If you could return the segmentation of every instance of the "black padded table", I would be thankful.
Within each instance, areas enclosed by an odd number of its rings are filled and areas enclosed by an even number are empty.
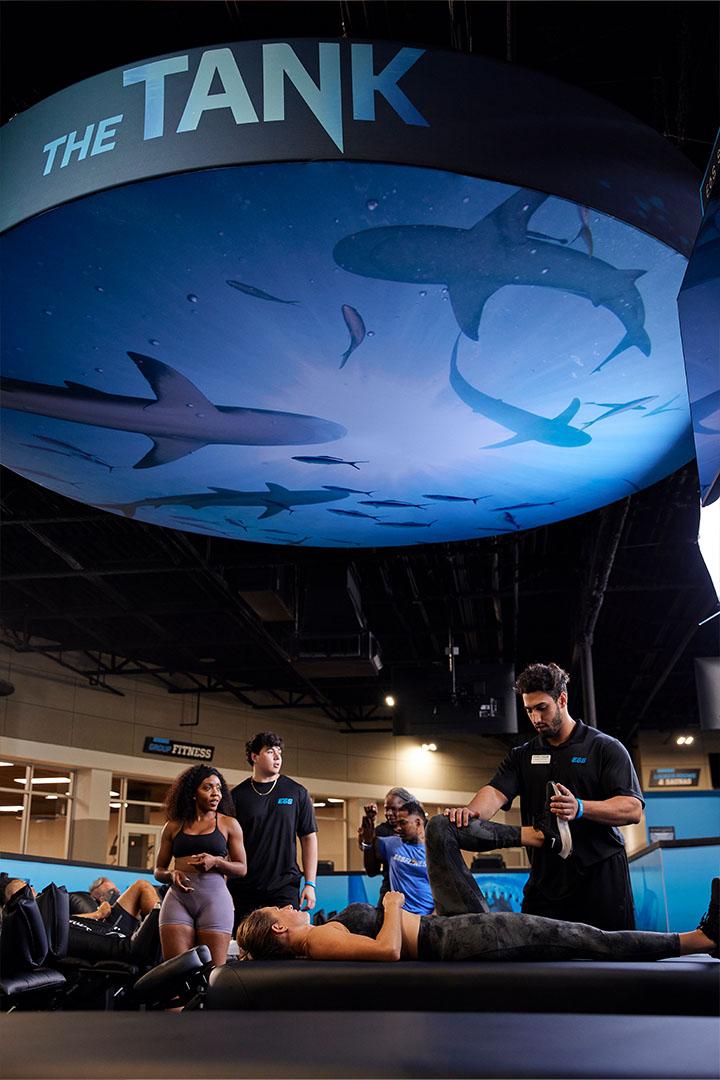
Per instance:
[[[715,1018],[679,1016],[670,1023],[667,1017],[610,1015],[392,1012],[269,1012],[248,1014],[219,1012],[157,1013],[18,1013],[0,1016],[2,1080],[92,1080],[214,1078],[437,1078],[615,1078],[674,1080],[718,1080],[720,1058],[720,1026]],[[552,993],[563,995],[562,985],[556,985]]]
[[[514,963],[482,963],[402,962],[393,964],[296,961],[239,962],[212,971],[206,1006],[212,1010],[368,1010],[387,1011],[410,1010],[418,1006],[432,1012],[533,1012],[617,1013],[641,1015],[674,1015],[717,1016],[720,1012],[720,963],[710,958],[621,964],[589,961]]]

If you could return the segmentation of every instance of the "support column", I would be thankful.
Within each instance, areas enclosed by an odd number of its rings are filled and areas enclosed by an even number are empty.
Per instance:
[[[589,638],[585,637],[580,644],[580,657],[582,676],[582,684],[584,713],[583,720],[589,727],[597,728],[592,650],[592,644]]]
[[[70,858],[82,861],[107,863],[107,838],[112,772],[100,769],[80,768],[76,770],[74,794],[74,814]]]

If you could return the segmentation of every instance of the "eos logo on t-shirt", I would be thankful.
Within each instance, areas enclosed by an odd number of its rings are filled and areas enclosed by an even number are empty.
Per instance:
[[[292,805],[294,800],[291,798],[286,797],[282,797],[277,799],[277,805]]]
[[[587,763],[587,757],[583,756],[575,756],[571,758],[571,763],[578,764],[583,764]]]

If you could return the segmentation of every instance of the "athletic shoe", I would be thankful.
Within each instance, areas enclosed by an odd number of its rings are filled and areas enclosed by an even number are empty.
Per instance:
[[[711,895],[708,909],[701,919],[698,928],[714,943],[716,948],[709,954],[715,958],[720,958],[720,878],[713,878],[711,886]]]
[[[542,813],[536,817],[533,823],[534,828],[542,832],[546,838],[546,842],[554,853],[558,854],[560,858],[567,859],[572,852],[573,848],[572,838],[568,822],[562,820],[550,811],[549,807],[551,795],[560,794],[554,782],[550,781],[547,785],[546,805]]]

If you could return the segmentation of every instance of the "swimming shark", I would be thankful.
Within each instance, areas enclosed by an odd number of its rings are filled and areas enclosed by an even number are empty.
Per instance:
[[[345,494],[313,490],[292,490],[271,482],[266,482],[267,491],[246,491],[210,486],[210,490],[206,492],[150,497],[126,503],[116,503],[98,504],[99,508],[118,511],[127,517],[133,517],[138,510],[144,508],[159,508],[165,506],[188,506],[194,509],[202,509],[213,506],[259,506],[265,508],[258,520],[272,517],[284,511],[292,513],[294,506],[315,504],[340,500],[349,497]]]
[[[598,371],[617,355],[634,346],[648,357],[652,345],[644,327],[645,309],[635,282],[646,270],[620,269],[594,256],[528,231],[529,220],[549,196],[522,188],[469,229],[430,225],[409,225],[377,227],[346,236],[337,243],[332,254],[337,264],[348,272],[389,281],[446,285],[458,327],[467,337],[477,341],[483,309],[489,298],[506,285],[540,286],[578,295],[615,314],[626,331],[620,342],[594,370]]]
[[[450,384],[462,401],[474,411],[515,432],[512,438],[486,446],[482,449],[500,448],[528,441],[535,441],[558,447],[574,447],[585,445],[591,441],[591,436],[585,432],[571,426],[569,422],[576,414],[581,405],[580,398],[574,398],[566,409],[553,418],[544,417],[485,394],[468,383],[460,374],[457,367],[457,352],[460,339],[459,334],[452,350],[450,377]]]
[[[113,394],[67,380],[64,386],[48,385],[6,378],[0,379],[1,407],[88,425],[144,434],[153,442],[153,448],[134,464],[135,469],[151,468],[177,460],[210,444],[243,445],[302,445],[335,441],[348,433],[340,424],[308,415],[233,406],[215,405],[187,378],[161,361],[149,356],[128,351],[130,358],[151,387],[156,397],[149,399]]]
[[[588,401],[586,404],[599,406],[606,409],[606,411],[594,419],[581,425],[583,430],[585,430],[600,421],[615,415],[628,411],[645,410],[646,403],[657,399],[658,395],[652,395],[622,403],[605,403]]]

